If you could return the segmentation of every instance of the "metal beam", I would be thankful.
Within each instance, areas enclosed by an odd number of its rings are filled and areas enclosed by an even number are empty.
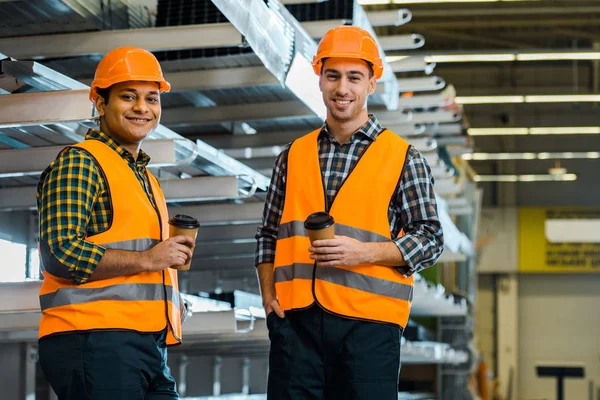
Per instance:
[[[441,17],[445,18],[458,17],[487,16],[495,17],[507,15],[529,15],[554,14],[562,16],[570,14],[589,14],[600,13],[600,6],[581,6],[573,5],[568,2],[564,2],[564,6],[546,6],[543,1],[534,7],[530,7],[514,6],[512,2],[510,7],[506,7],[507,2],[500,7],[477,8],[469,7],[460,7],[454,6],[451,8],[438,8],[412,9],[413,16],[423,19],[434,17]]]
[[[257,185],[259,189],[266,190],[269,182],[267,178],[237,161],[217,152],[214,148],[202,142],[193,143],[162,125],[158,126],[150,135],[148,139],[175,139],[180,141],[178,152],[182,153],[182,158],[188,158],[191,154],[196,158],[187,160],[190,165],[200,169],[210,175],[221,176],[238,176],[252,186]],[[87,86],[35,62],[24,62],[2,61],[2,70],[14,76],[23,75],[22,80],[28,79],[31,85],[42,91],[68,89],[79,89],[90,90]],[[68,135],[75,142],[83,139],[76,135]],[[83,104],[91,105],[87,97]],[[45,118],[53,118],[56,116],[48,116]]]
[[[89,87],[82,83],[55,71],[39,63],[31,61],[18,61],[4,60],[1,64],[2,72],[30,85],[42,91],[47,91],[73,89],[89,90]]]
[[[393,10],[371,11],[367,12],[368,18],[372,26],[400,26],[406,24],[412,20],[412,14],[410,10],[401,8],[402,9]]]
[[[240,32],[232,25],[228,23],[192,25],[124,30],[109,30],[89,32],[18,37],[0,39],[0,49],[11,57],[18,59],[35,59],[69,57],[106,53],[114,48],[116,43],[121,46],[137,46],[152,51],[179,50],[218,47],[229,47],[240,46],[244,44]]]
[[[393,72],[417,72],[422,71],[429,75],[431,74],[436,66],[436,63],[430,63],[426,62],[424,56],[408,56],[397,60],[389,62],[389,63],[392,68]]]
[[[399,107],[410,109],[417,108],[422,108],[443,107],[451,104],[456,96],[456,92],[453,86],[449,85],[447,88],[437,94],[425,95],[420,95],[408,97],[401,97],[399,100]]]
[[[403,78],[397,80],[399,91],[402,93],[411,92],[434,91],[442,89],[447,85],[444,79],[436,76],[431,77]],[[377,85],[376,93],[382,93],[385,89],[385,85]]]
[[[62,122],[84,121],[91,118],[93,114],[93,108],[88,98],[89,94],[89,90],[66,90],[62,91],[27,93],[0,96],[0,128],[17,127]]]
[[[161,122],[165,125],[173,127],[189,125],[213,124],[216,123],[236,121],[246,121],[277,118],[292,117],[315,117],[315,114],[302,103],[298,101],[289,101],[285,102],[259,103],[237,105],[195,108],[194,107],[186,108],[171,109],[164,110]]]
[[[462,134],[465,129],[462,124],[458,123],[446,123],[432,126],[427,129],[427,134],[447,136],[456,135]]]
[[[379,37],[379,41],[381,46],[384,51],[407,50],[417,49],[423,47],[425,43],[425,39],[422,35],[418,34],[410,34],[406,35],[397,35],[383,36]]]
[[[110,30],[62,34],[15,37],[0,39],[0,47],[4,53],[13,58],[23,60],[70,57],[100,54],[104,54],[113,49],[116,42],[123,46],[128,45],[141,47],[151,51],[179,50],[218,47],[234,47],[244,45],[240,32],[230,23],[209,24],[123,30]],[[415,49],[422,47],[425,42],[423,36],[418,34],[410,34],[379,37],[380,42],[384,51]],[[344,20],[307,21],[302,25],[313,39],[319,39],[330,29],[343,24]]]
[[[280,0],[281,3],[285,5],[302,4],[308,4],[319,3],[328,1],[330,0]]]
[[[0,150],[0,178],[14,177],[30,175],[39,175],[56,157],[66,146],[48,146],[25,149]],[[154,167],[174,165],[181,161],[177,154],[177,139],[165,139],[163,140],[147,140],[143,142],[142,149],[150,155],[151,159],[149,166]]]
[[[275,77],[263,66],[255,66],[257,67],[223,68],[191,71],[169,72],[165,73],[165,79],[172,85],[172,91],[195,90],[209,90],[214,89],[237,88],[271,85],[278,85],[279,83]],[[80,80],[87,85],[91,84],[93,78],[90,77]]]
[[[213,177],[209,176],[186,179],[167,180],[159,181],[165,196],[167,203],[177,203],[210,201],[226,199],[234,199],[238,197],[238,191],[237,178],[232,176],[228,177]],[[34,209],[36,206],[36,187],[32,186],[24,187],[12,187],[0,189],[0,210],[5,211],[29,209]]]

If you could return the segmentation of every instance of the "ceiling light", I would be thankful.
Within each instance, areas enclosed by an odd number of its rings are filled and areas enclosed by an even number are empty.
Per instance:
[[[435,54],[423,56],[427,62],[447,63],[482,62],[507,62],[518,61],[522,62],[533,61],[549,61],[572,60],[600,60],[600,51],[594,52],[581,52],[559,51],[554,52],[538,53],[490,53],[468,54]]]
[[[531,103],[558,103],[581,102],[600,102],[600,95],[529,95],[525,96],[515,95],[509,95],[507,96],[501,95],[499,96],[460,96],[455,99],[456,103],[465,105],[482,104],[508,104]]]
[[[518,103],[522,103],[526,101],[524,96],[461,96],[454,99],[457,104],[501,104]]]
[[[540,182],[547,181],[574,181],[578,178],[576,174],[564,174],[560,175],[550,174],[527,174],[523,175],[475,175],[473,179],[476,182]]]
[[[600,102],[600,95],[532,95],[528,96],[525,96],[525,103],[548,103],[583,102]]]
[[[467,131],[468,134],[472,136],[478,136],[499,135],[526,135],[530,132],[528,128],[469,128]]]
[[[433,55],[425,57],[425,61],[429,63],[442,63],[465,62],[499,62],[514,61],[517,57],[513,54],[463,54],[461,55]]]
[[[529,130],[531,135],[544,135],[567,134],[600,134],[600,127],[540,127],[536,128],[530,128]]]
[[[541,160],[550,159],[595,159],[600,158],[600,152],[547,152],[535,153],[526,152],[522,153],[466,153],[461,155],[462,160],[483,161],[489,160],[490,161],[515,160],[533,160],[537,159]]]
[[[516,55],[516,61],[540,61],[563,60],[596,60],[600,59],[600,52],[559,52],[555,53],[522,53]]]
[[[513,127],[511,128],[469,128],[467,131],[468,135],[473,136],[483,136],[528,135],[553,135],[584,134],[600,134],[600,127],[537,127],[533,128]]]

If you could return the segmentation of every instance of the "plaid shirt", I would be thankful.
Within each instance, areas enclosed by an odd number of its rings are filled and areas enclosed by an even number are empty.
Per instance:
[[[408,266],[400,268],[405,275],[409,276],[434,264],[443,251],[443,233],[437,214],[437,206],[434,191],[434,182],[428,162],[412,145],[407,155],[405,171],[398,186],[398,192],[390,203],[388,214],[392,237],[396,237],[403,227],[405,235],[394,240]],[[328,132],[326,124],[322,126],[318,141],[320,165],[326,187],[329,205],[353,167],[362,154],[383,129],[379,124],[375,116],[371,115],[369,121],[354,134],[347,143],[340,145]],[[279,223],[282,215],[285,195],[287,161],[289,145],[276,158],[270,185],[267,194],[262,223],[258,228],[257,235],[256,265],[274,262]]]
[[[75,283],[81,284],[86,282],[105,253],[105,248],[87,241],[86,237],[105,231],[109,228],[111,217],[111,202],[103,176],[93,158],[86,152],[79,149],[69,149],[56,158],[41,175],[37,189],[37,204],[39,215],[40,241],[46,243],[55,259],[68,268]],[[105,143],[126,161],[154,205],[154,200],[145,173],[145,168],[151,158],[140,149],[136,162],[131,153],[106,134],[92,129],[86,134],[86,140],[98,140]]]

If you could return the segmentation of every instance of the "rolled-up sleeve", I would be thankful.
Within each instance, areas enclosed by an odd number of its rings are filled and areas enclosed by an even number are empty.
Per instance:
[[[276,244],[285,198],[285,190],[287,167],[287,159],[289,151],[289,145],[282,150],[275,161],[269,187],[267,191],[263,215],[262,223],[258,226],[256,235],[257,245],[255,256],[255,266],[265,263],[273,263],[275,259]]]
[[[37,198],[40,232],[40,254],[43,267],[47,272],[59,277],[70,279],[77,284],[85,284],[105,253],[105,248],[86,240],[87,234],[86,228],[98,197],[103,189],[101,174],[90,156],[80,150],[70,149],[54,161],[42,175],[38,184]]]
[[[401,217],[397,219],[405,234],[394,240],[407,264],[403,271],[408,276],[427,268],[435,264],[442,253],[444,245],[443,231],[438,215],[437,204],[434,189],[434,180],[429,166],[425,158],[413,147],[409,150],[405,169],[398,188],[398,196],[400,200],[396,211]]]

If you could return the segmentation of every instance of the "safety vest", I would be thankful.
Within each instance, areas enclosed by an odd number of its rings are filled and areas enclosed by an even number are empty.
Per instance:
[[[274,265],[274,273],[277,297],[283,310],[297,310],[307,308],[315,302],[327,311],[347,318],[389,323],[405,327],[410,313],[414,283],[413,277],[404,277],[395,267],[367,264],[354,266],[318,267],[310,257],[310,242],[303,224],[311,213],[328,210],[318,153],[318,137],[320,130],[315,131],[294,141],[289,149],[284,207],[279,228]],[[410,145],[391,131],[385,130],[369,146],[342,185],[328,211],[335,221],[335,234],[346,236],[365,242],[388,242],[392,240],[388,215],[389,204],[396,192],[398,183],[404,168],[407,153]]]
[[[146,272],[77,284],[66,278],[54,275],[45,270],[40,293],[40,303],[42,314],[38,338],[57,333],[76,332],[96,330],[125,330],[145,333],[162,331],[168,326],[167,345],[181,343],[181,320],[183,305],[178,288],[177,271],[167,267],[164,271]],[[126,161],[106,144],[97,140],[88,140],[70,147],[84,150],[94,158],[105,179],[106,188],[111,200],[112,221],[108,230],[87,237],[86,240],[109,249],[140,251],[148,250],[169,236],[167,207],[164,196],[155,177],[145,170],[156,204],[155,208]]]

